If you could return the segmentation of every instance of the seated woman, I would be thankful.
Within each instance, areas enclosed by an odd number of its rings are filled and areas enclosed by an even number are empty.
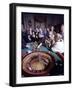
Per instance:
[[[52,49],[51,47],[52,51],[57,52],[64,53],[64,40],[62,39],[62,35],[58,33],[55,35],[55,43],[52,47]]]

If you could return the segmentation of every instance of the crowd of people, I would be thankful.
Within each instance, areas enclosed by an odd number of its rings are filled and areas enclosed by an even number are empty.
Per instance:
[[[62,52],[60,53],[64,53],[64,24],[61,24],[60,26],[60,30],[56,30],[55,26],[52,25],[47,27],[44,29],[41,28],[41,26],[37,26],[33,31],[32,27],[29,28],[29,30],[25,30],[23,27],[23,24],[22,27],[23,30],[22,31],[22,48],[24,48],[27,43],[35,42],[35,41],[39,43],[41,43],[45,45],[46,45],[47,49],[49,47],[50,48],[54,51],[57,51],[55,50]]]

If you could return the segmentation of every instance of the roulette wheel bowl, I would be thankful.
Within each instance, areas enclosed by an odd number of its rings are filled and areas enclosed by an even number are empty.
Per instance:
[[[38,52],[33,52],[25,56],[22,61],[22,75],[25,76],[29,76],[27,77],[34,76],[45,76],[46,75],[47,76],[48,74],[49,76],[52,69],[54,66],[54,57],[50,55],[52,54],[44,52],[36,51]]]

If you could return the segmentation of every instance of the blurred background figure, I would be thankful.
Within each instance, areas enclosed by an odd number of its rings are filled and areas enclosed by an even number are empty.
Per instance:
[[[39,31],[39,38],[42,38],[40,39],[44,38],[44,32],[40,26]]]
[[[40,27],[41,26],[37,25],[36,30],[37,34],[38,33],[40,32]]]
[[[61,25],[61,30],[60,34],[62,35],[62,39],[64,40],[64,24]]]
[[[44,32],[44,36],[47,37],[49,37],[50,27],[48,26],[49,27],[45,28]]]
[[[21,26],[22,33],[21,31],[22,37],[22,48],[25,48],[27,40],[26,31],[23,24]]]
[[[54,26],[51,26],[51,28],[49,32],[49,36],[52,41],[54,38]]]
[[[51,47],[55,42],[55,36],[56,32],[54,30],[54,26],[51,26],[51,28],[49,32],[49,36],[51,43]]]
[[[31,26],[29,29],[29,33],[31,36],[33,31]]]

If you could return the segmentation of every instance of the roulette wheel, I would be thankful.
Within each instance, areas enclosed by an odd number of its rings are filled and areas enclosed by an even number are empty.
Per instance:
[[[29,54],[23,57],[22,64],[22,72],[23,76],[29,76],[27,77],[32,76],[39,76],[50,75],[50,73],[53,68],[55,63],[54,64],[55,60],[54,57],[48,52],[49,53],[45,52],[37,51],[35,52],[29,53]]]

